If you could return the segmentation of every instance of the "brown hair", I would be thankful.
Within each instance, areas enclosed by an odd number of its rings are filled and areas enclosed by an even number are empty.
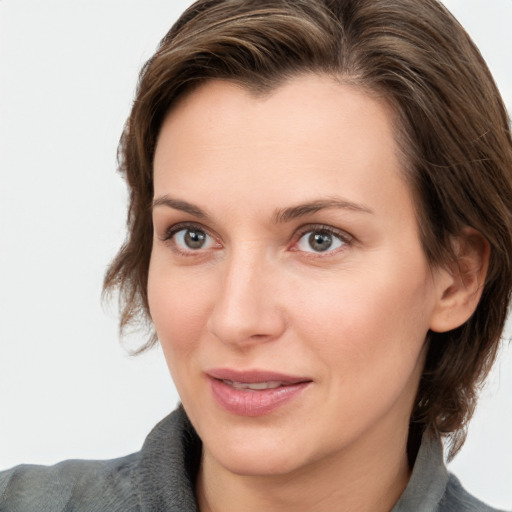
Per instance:
[[[451,434],[452,456],[464,442],[466,424],[473,412],[478,388],[495,358],[506,317],[512,285],[512,143],[506,111],[488,68],[470,38],[450,13],[435,0],[199,0],[180,17],[141,72],[135,101],[119,145],[120,169],[129,184],[128,237],[105,276],[105,291],[119,290],[122,330],[143,320],[150,324],[147,293],[147,281],[152,242],[151,204],[153,195],[152,166],[155,147],[161,123],[180,95],[203,81],[214,78],[236,82],[256,93],[268,92],[290,77],[307,72],[324,73],[383,96],[396,110],[397,141],[405,154],[405,173],[415,196],[422,244],[430,264],[439,265],[454,260],[450,240],[468,226],[478,230],[489,242],[491,253],[487,277],[477,310],[463,326],[446,333],[429,332],[429,350],[410,425],[439,434]],[[155,344],[155,334],[140,351]]]

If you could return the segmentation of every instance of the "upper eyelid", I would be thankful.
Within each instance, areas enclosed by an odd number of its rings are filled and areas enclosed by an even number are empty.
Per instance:
[[[185,230],[191,230],[195,229],[198,231],[203,231],[217,246],[212,248],[215,249],[219,249],[218,239],[210,233],[210,231],[199,223],[195,222],[180,222],[170,225],[164,232],[163,236],[158,236],[161,242],[171,249],[172,252],[183,257],[197,257],[204,256],[206,251],[210,250],[212,247],[194,249],[190,248],[181,248],[174,237],[178,233]]]
[[[164,234],[163,240],[168,240],[177,233],[182,230],[187,229],[195,228],[205,232],[209,236],[214,238],[218,238],[213,234],[211,230],[207,228],[200,223],[196,222],[190,222],[184,221],[186,222],[181,222],[173,224],[165,229]]]
[[[299,252],[309,259],[323,259],[333,257],[345,252],[353,246],[356,241],[355,237],[343,230],[327,225],[318,224],[313,226],[303,226],[303,230],[298,232],[288,250],[292,252]],[[309,233],[317,232],[321,232],[323,231],[335,237],[342,243],[339,247],[329,248],[327,250],[318,252],[313,250],[312,251],[301,249],[298,245],[302,238]]]
[[[355,237],[346,231],[342,229],[334,227],[330,225],[324,224],[311,224],[299,227],[295,232],[301,237],[310,232],[317,231],[325,231],[330,233],[339,237],[345,241],[351,241],[355,239]]]
[[[294,230],[290,242],[293,244],[297,242],[301,237],[310,232],[317,231],[325,231],[337,236],[346,243],[354,241],[355,237],[346,231],[328,224],[315,223],[301,225]],[[218,241],[222,239],[212,230],[204,225],[200,222],[192,221],[183,221],[171,225],[166,228],[161,239],[163,241],[169,241],[175,234],[184,229],[188,229],[193,228],[202,230],[209,236]]]

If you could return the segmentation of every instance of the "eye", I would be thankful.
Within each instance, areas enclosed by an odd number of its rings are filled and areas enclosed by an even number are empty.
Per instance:
[[[348,242],[345,236],[330,229],[324,227],[321,228],[310,230],[303,234],[297,242],[297,249],[304,252],[312,252],[316,253],[331,252],[347,244]]]
[[[197,226],[177,226],[168,231],[165,241],[171,242],[179,252],[192,252],[202,250],[209,249],[218,245],[214,238],[208,234],[205,230]]]

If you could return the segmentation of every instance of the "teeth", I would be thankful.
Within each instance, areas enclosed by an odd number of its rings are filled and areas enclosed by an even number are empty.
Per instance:
[[[235,382],[237,381],[224,380],[225,383],[231,386],[236,389],[242,389],[255,390],[255,391],[259,390],[274,389],[281,386],[281,382],[275,381],[263,382],[257,383]]]

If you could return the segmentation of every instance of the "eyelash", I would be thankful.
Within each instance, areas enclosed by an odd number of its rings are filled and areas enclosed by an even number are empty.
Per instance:
[[[325,252],[317,251],[302,251],[310,257],[326,257],[337,253],[353,243],[354,237],[343,231],[324,224],[309,224],[299,228],[294,235],[292,247],[296,245],[306,234],[315,232],[329,235],[339,240],[342,244],[341,248],[337,248],[333,250],[326,250]],[[192,256],[198,256],[201,250],[181,250],[173,239],[175,235],[181,231],[187,230],[194,231],[194,230],[204,232],[209,237],[215,240],[215,238],[209,231],[199,224],[191,223],[180,223],[167,228],[164,237],[160,239],[166,243],[173,246],[172,249],[180,255],[189,257]],[[300,252],[300,249],[290,249],[295,252]]]
[[[199,250],[195,251],[191,249],[187,251],[181,249],[176,243],[174,239],[175,235],[181,231],[189,230],[192,231],[200,231],[206,233],[206,235],[214,239],[216,238],[208,232],[209,231],[199,224],[191,223],[180,223],[170,227],[166,230],[165,235],[161,240],[165,243],[172,245],[172,249],[181,256],[191,257],[189,256],[198,256]]]
[[[326,252],[318,251],[304,251],[310,258],[331,256],[336,254],[352,244],[355,238],[344,231],[343,231],[328,225],[320,224],[311,224],[302,227],[296,232],[294,244],[295,245],[306,235],[309,233],[319,233],[326,234],[338,239],[342,243],[342,247],[329,250],[324,251]],[[298,249],[291,249],[298,252]]]

